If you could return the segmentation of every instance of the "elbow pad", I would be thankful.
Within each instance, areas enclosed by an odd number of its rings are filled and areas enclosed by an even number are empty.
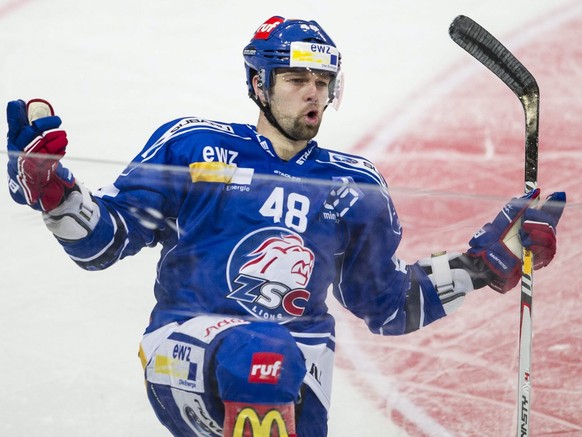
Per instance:
[[[82,184],[78,182],[75,186],[75,189],[69,193],[63,202],[57,207],[49,212],[43,213],[43,219],[48,229],[59,239],[65,241],[77,241],[89,235],[98,223],[100,216],[100,211],[99,207],[94,201],[89,190]]]

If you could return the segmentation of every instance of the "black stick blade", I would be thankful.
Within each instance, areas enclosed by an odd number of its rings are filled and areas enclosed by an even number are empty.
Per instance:
[[[469,17],[459,15],[452,22],[449,29],[449,33],[452,40],[474,57],[501,79],[521,100],[524,95],[539,94],[538,86],[534,77],[513,54],[485,29]]]

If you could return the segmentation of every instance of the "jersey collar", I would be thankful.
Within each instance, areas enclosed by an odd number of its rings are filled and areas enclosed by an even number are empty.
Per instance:
[[[310,140],[307,144],[305,148],[300,151],[292,158],[287,162],[302,166],[317,156],[317,151],[319,150],[317,142],[314,140]],[[256,137],[258,143],[265,152],[273,158],[286,162],[279,158],[275,151],[271,141],[267,138],[258,133],[255,126],[249,126]]]

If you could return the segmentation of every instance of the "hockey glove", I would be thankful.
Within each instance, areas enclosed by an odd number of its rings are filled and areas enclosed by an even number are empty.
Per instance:
[[[59,130],[61,119],[54,115],[53,109],[49,103],[43,100],[35,99],[25,104],[23,100],[9,101],[7,108],[8,134],[8,146],[9,158],[8,171],[10,179],[10,190],[13,197],[18,203],[26,203],[36,209],[50,211],[58,206],[64,197],[65,191],[73,188],[76,183],[71,173],[60,164],[59,160],[64,156],[67,144],[66,134],[64,130]]]
[[[556,241],[555,230],[565,204],[565,193],[553,193],[548,199],[538,210],[533,207],[539,196],[541,190],[535,189],[518,198],[512,199],[492,221],[481,228],[469,242],[470,248],[466,254],[472,263],[471,276],[476,289],[486,285],[501,293],[505,293],[516,286],[521,276],[521,260],[522,244],[533,252],[534,262],[534,268],[540,268],[548,264],[554,256],[556,249]]]
[[[556,229],[566,203],[566,194],[563,192],[556,192],[547,197],[546,201],[538,209],[533,209],[529,208],[525,211],[523,219],[523,226],[519,233],[523,245],[531,250],[533,254],[534,268],[536,270],[548,265],[555,255],[557,243],[556,236]]]

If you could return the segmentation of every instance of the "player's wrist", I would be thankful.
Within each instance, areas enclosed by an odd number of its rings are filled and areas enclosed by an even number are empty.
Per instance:
[[[48,212],[43,212],[43,219],[48,229],[59,239],[65,241],[75,241],[86,237],[91,233],[98,223],[100,216],[100,210],[98,205],[94,201],[90,191],[81,183],[77,183],[66,191],[62,201],[57,207]]]
[[[463,302],[466,295],[471,291],[477,288],[473,281],[472,272],[468,265],[464,254],[456,253],[448,253],[445,251],[433,254],[430,258],[421,259],[417,262],[421,266],[431,281],[436,291],[446,313],[450,314],[458,309]]]

